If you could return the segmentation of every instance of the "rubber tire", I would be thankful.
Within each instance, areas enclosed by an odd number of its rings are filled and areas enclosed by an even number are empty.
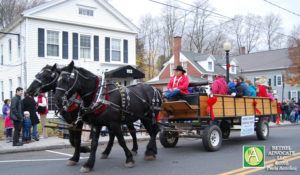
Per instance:
[[[160,142],[165,148],[170,148],[175,147],[178,142],[179,136],[178,132],[162,131],[161,131],[159,136]],[[171,137],[169,136],[174,137],[174,141],[173,142],[169,142],[168,137]]]
[[[220,127],[216,125],[209,125],[211,126],[207,126],[204,130],[202,139],[203,145],[205,149],[206,150],[210,152],[214,152],[219,150],[221,148],[222,142],[222,133]],[[213,146],[210,139],[211,134],[215,129],[219,134],[219,144],[217,146]]]
[[[269,131],[270,133],[268,122],[265,120],[260,120],[256,125],[256,135],[259,141],[260,140],[267,140],[269,135]],[[266,136],[264,136],[263,131],[263,126],[266,125],[267,125],[268,132]]]
[[[230,126],[229,122],[225,121],[227,120],[222,120],[220,124],[220,128],[222,132],[222,138],[224,139],[228,139],[230,135],[230,130],[231,132],[230,127]]]

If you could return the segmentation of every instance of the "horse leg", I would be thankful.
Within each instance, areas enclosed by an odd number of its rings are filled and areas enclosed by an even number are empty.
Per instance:
[[[155,160],[156,158],[157,151],[156,140],[156,136],[159,131],[159,128],[157,124],[152,125],[151,122],[143,122],[145,127],[149,133],[150,136],[150,140],[147,146],[147,147],[144,158],[146,160]]]
[[[127,123],[127,126],[129,130],[131,137],[132,135],[133,143],[133,147],[131,151],[134,156],[137,155],[138,145],[137,143],[136,130],[133,124],[134,123]]]
[[[116,123],[112,123],[111,126],[112,131],[114,132],[117,137],[118,141],[120,145],[123,149],[125,153],[126,157],[126,161],[125,166],[127,168],[132,168],[134,166],[134,162],[133,157],[131,152],[126,145],[126,143],[124,139],[124,137],[121,130],[120,124]]]
[[[113,146],[115,135],[108,126],[109,137],[109,141],[106,148],[104,152],[102,152],[102,154],[100,158],[103,159],[107,159],[108,155],[109,155],[111,150]]]
[[[81,167],[80,172],[85,173],[90,172],[94,166],[95,160],[95,155],[97,150],[99,137],[102,126],[101,127],[97,127],[92,125],[91,130],[92,141],[91,144],[91,149],[89,158],[85,164]]]

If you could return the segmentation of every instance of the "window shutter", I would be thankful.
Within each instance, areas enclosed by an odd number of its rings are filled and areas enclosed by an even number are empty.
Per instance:
[[[123,47],[124,61],[124,63],[128,63],[128,40],[124,40]]]
[[[298,99],[296,99],[296,102],[300,101],[298,100],[300,97],[300,91],[298,91]]]
[[[38,57],[44,57],[45,51],[45,30],[42,28],[38,28]]]
[[[110,62],[110,38],[109,37],[105,37],[105,62]]]
[[[288,98],[290,101],[291,97],[291,91],[288,91]]]
[[[78,60],[78,33],[73,33],[73,58],[74,60]]]
[[[94,36],[94,61],[99,61],[99,36]]]
[[[274,86],[276,86],[276,78],[278,77],[274,76]]]
[[[62,40],[63,44],[62,42],[63,49],[62,54],[63,59],[68,59],[68,32],[65,32],[64,30],[63,35],[63,42]]]

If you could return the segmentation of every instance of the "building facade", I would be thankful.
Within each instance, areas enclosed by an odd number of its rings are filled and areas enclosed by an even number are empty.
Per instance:
[[[274,97],[280,101],[295,98],[296,102],[300,96],[300,88],[296,86],[292,86],[284,82],[284,77],[287,69],[291,66],[291,62],[289,58],[288,49],[287,48],[283,49],[259,52],[236,56],[235,58],[239,64],[239,70],[245,79],[251,80],[254,84],[257,78],[264,76],[268,82],[269,86],[271,86],[274,93]]]
[[[0,95],[1,103],[4,99],[11,98],[15,93],[15,89],[20,86],[26,89],[33,80],[35,75],[47,64],[52,65],[55,63],[62,65],[66,65],[74,60],[76,66],[84,67],[95,74],[100,75],[102,71],[109,71],[124,66],[130,65],[136,67],[135,37],[138,31],[137,27],[115,9],[105,0],[54,0],[28,10],[24,11],[20,17],[10,25],[1,31],[12,34],[0,34]],[[131,84],[134,80],[131,78],[117,79],[117,82]]]

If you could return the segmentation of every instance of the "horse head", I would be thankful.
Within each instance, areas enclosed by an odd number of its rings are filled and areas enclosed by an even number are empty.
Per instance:
[[[47,92],[51,90],[55,90],[56,84],[56,82],[59,76],[60,72],[60,70],[58,69],[56,64],[52,65],[54,66],[46,65],[43,69],[42,67],[41,71],[36,74],[35,77],[34,81],[32,82],[26,92],[27,93],[32,96],[36,96],[40,93],[42,93]]]

